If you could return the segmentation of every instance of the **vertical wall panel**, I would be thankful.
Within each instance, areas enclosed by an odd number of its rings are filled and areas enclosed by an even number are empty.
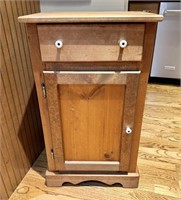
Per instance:
[[[8,199],[17,186],[23,178],[44,147],[43,137],[38,105],[32,70],[28,44],[27,40],[26,29],[23,24],[19,24],[17,20],[18,16],[39,12],[39,1],[35,0],[7,0],[9,1],[2,0],[0,1],[1,13],[1,26],[0,41],[1,45],[0,50],[1,56],[0,65],[1,69],[0,86],[0,162],[0,199]]]

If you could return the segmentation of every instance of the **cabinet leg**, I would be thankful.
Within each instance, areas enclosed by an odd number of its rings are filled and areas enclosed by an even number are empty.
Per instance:
[[[46,185],[49,186],[55,186],[55,187],[64,185],[63,184],[63,183],[67,183],[78,184],[82,182],[91,181],[97,181],[110,185],[117,183],[121,184],[124,188],[136,188],[138,187],[139,179],[139,174],[138,172],[132,173],[128,173],[127,175],[123,174],[61,174],[57,172],[51,172],[47,170],[46,173]]]

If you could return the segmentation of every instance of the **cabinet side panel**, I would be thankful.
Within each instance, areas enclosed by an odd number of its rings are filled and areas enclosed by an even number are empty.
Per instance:
[[[143,56],[142,67],[141,65],[142,72],[140,75],[137,98],[135,118],[134,129],[134,134],[132,140],[131,159],[130,157],[131,162],[129,167],[129,171],[131,172],[135,172],[136,170],[137,161],[139,144],[140,139],[140,135],[142,123],[143,115],[145,100],[147,85],[149,75],[152,61],[153,52],[155,40],[156,31],[157,23],[146,23],[145,32],[144,47]]]
[[[74,161],[119,161],[120,147],[121,140],[122,122],[122,118],[124,98],[125,85],[94,85],[59,85],[59,97],[61,112],[63,135],[63,139],[65,154],[65,160]]]
[[[55,170],[55,165],[54,161],[51,156],[51,150],[53,149],[51,133],[50,126],[49,118],[49,114],[47,108],[47,99],[43,97],[42,88],[42,83],[44,83],[44,78],[42,72],[44,67],[41,61],[41,57],[40,53],[38,36],[36,24],[27,24],[27,30],[29,42],[30,52],[32,63],[33,71],[38,99],[42,123],[44,136],[46,151],[48,163],[48,168],[51,172],[51,170]]]

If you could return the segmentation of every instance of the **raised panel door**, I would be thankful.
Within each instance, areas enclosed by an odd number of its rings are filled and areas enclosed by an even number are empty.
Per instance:
[[[129,158],[131,146],[131,134],[126,133],[127,128],[133,129],[135,108],[137,89],[137,85],[139,76],[138,72],[133,73],[117,72],[65,72],[44,71],[44,76],[46,88],[46,96],[48,103],[48,108],[52,139],[53,143],[53,147],[56,170],[70,170],[74,171],[78,170],[105,171],[120,171],[121,168],[128,169],[129,163]]]

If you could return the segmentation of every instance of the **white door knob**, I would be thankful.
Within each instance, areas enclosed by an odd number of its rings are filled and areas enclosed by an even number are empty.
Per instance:
[[[63,44],[64,43],[60,40],[57,40],[55,43],[56,48],[62,48]]]
[[[132,129],[129,127],[126,128],[126,133],[129,134],[133,133],[132,132]]]
[[[127,45],[128,44],[126,40],[121,40],[119,41],[119,45],[121,48],[125,48]]]

